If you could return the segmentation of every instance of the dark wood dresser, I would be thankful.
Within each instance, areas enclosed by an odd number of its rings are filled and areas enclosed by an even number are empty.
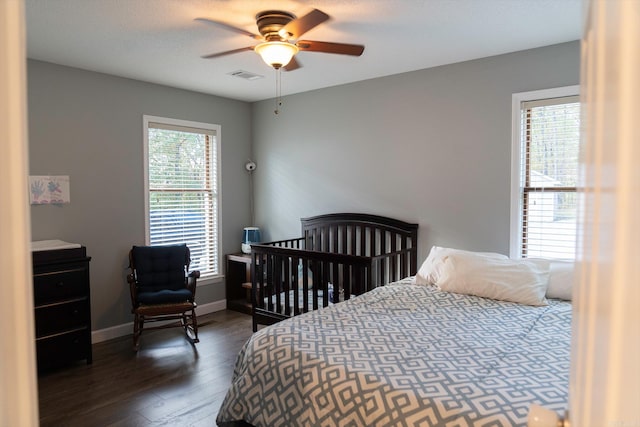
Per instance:
[[[86,247],[51,250],[33,252],[33,276],[37,362],[39,372],[80,360],[86,360],[87,364],[92,363],[90,292],[89,262],[91,258],[86,256]]]

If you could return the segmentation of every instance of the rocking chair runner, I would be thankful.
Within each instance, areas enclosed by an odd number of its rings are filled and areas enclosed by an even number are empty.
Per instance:
[[[186,244],[163,246],[133,246],[129,253],[129,257],[131,273],[126,276],[130,289],[134,318],[133,347],[136,352],[139,347],[139,339],[144,327],[144,322],[151,322],[171,320],[180,321],[147,328],[148,330],[182,326],[187,337],[191,343],[199,342],[197,330],[197,320],[195,312],[196,305],[195,301],[196,281],[200,276],[200,272],[195,270],[187,274],[190,263],[190,251]]]

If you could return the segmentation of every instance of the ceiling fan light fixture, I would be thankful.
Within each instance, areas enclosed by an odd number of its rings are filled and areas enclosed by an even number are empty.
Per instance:
[[[276,69],[286,66],[291,60],[295,54],[297,54],[299,50],[297,46],[291,43],[275,41],[268,42],[264,42],[257,45],[254,49],[256,53],[258,53],[266,64]]]

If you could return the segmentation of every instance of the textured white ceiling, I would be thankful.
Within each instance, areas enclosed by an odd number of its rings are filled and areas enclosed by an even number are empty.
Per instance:
[[[332,19],[304,34],[303,39],[363,44],[367,47],[361,57],[305,52],[300,52],[297,57],[303,68],[282,74],[282,91],[284,95],[499,54],[576,40],[581,36],[581,0],[260,0],[26,0],[27,44],[29,58],[247,101],[255,101],[275,97],[275,71],[263,63],[256,53],[249,51],[215,59],[201,59],[202,55],[253,45],[255,41],[240,34],[193,20],[198,17],[208,17],[256,33],[255,16],[260,11],[271,9],[287,10],[301,17],[315,7],[329,14]],[[239,70],[262,75],[262,79],[249,81],[227,74]]]

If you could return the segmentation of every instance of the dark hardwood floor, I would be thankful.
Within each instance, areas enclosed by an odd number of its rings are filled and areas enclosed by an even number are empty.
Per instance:
[[[251,316],[226,310],[198,317],[200,342],[193,346],[185,339],[179,328],[143,332],[139,352],[133,353],[131,335],[93,345],[93,365],[81,363],[56,371],[39,375],[39,405],[41,426],[215,426],[215,419],[230,382],[236,356],[244,343],[252,334]]]

